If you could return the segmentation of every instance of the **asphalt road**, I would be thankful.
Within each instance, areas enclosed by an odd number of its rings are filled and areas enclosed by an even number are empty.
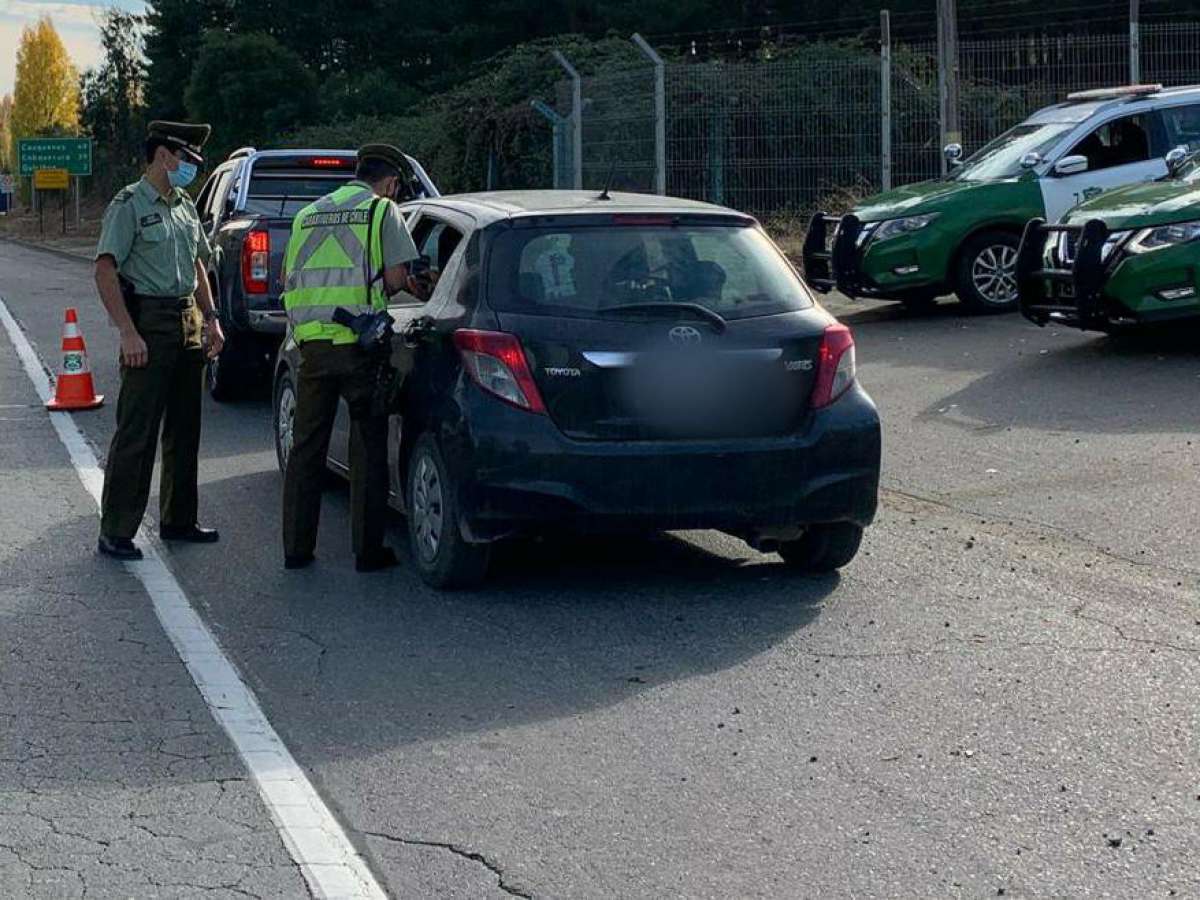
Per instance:
[[[1018,317],[962,318],[951,305],[925,315],[837,300],[831,307],[855,330],[861,379],[879,404],[885,425],[884,504],[858,559],[837,578],[800,578],[738,542],[709,532],[666,536],[650,544],[617,538],[506,547],[485,590],[437,595],[404,569],[362,577],[352,571],[345,489],[326,493],[318,567],[294,574],[281,569],[279,490],[267,398],[205,407],[201,516],[223,532],[221,547],[167,550],[177,577],[257,694],[268,716],[395,897],[658,898],[662,897],[1200,897],[1200,336],[1181,334],[1133,342],[1032,327]],[[128,579],[92,554],[95,519],[5,343],[0,343],[0,453],[0,660],[0,881],[61,897],[35,880],[39,834],[16,750],[82,738],[39,725],[30,705],[58,697],[95,658],[152,746],[160,731],[153,692],[176,686],[175,705],[199,705],[173,668],[163,684],[138,672],[144,650],[111,640],[64,640],[58,619],[29,611],[32,596],[65,614],[83,596],[94,613],[118,606],[156,653],[169,651]],[[93,292],[88,265],[0,243],[0,293],[47,361],[55,361],[63,307],[77,305],[99,387],[114,396],[116,343]],[[188,817],[211,801],[209,785],[238,776],[236,757],[219,757],[229,773],[136,764],[123,772],[81,761],[53,773],[60,830],[91,813],[91,793],[109,791],[114,845],[137,798],[177,791],[178,851],[207,855],[213,835]],[[304,896],[277,852],[250,795],[239,815],[261,844],[230,849],[256,880],[213,884],[214,890]],[[130,855],[94,872],[88,895],[114,895],[149,862]],[[102,451],[112,432],[112,405],[74,418]],[[64,844],[53,863],[71,869],[97,847]],[[198,741],[219,744],[222,735],[192,711]],[[77,699],[72,715],[87,734],[86,708],[101,701]]]

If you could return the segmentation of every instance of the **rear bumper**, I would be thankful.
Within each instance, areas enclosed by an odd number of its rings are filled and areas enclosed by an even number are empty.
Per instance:
[[[257,333],[271,335],[282,338],[287,329],[287,313],[283,310],[256,310],[252,309],[247,311],[247,317],[249,329]]]
[[[710,528],[740,532],[847,520],[865,526],[873,520],[877,503],[881,447],[879,421],[871,399],[857,386],[832,406],[813,415],[805,433],[776,438],[682,442],[587,442],[566,439],[548,419],[516,410],[467,389],[469,433],[442,442],[444,454],[460,480],[460,494],[469,531],[483,541],[517,531],[540,530],[547,526],[592,529],[654,528],[659,529]]]

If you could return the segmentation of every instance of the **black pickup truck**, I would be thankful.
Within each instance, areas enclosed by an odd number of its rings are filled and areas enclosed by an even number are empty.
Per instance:
[[[357,158],[353,150],[259,150],[249,147],[237,150],[216,168],[199,192],[196,205],[214,251],[209,266],[210,283],[226,337],[224,352],[207,367],[206,382],[213,399],[226,401],[257,385],[269,382],[275,354],[285,332],[286,318],[281,301],[282,287],[280,275],[294,215],[307,204],[353,178]],[[410,171],[406,173],[406,196],[396,198],[402,202],[440,195],[420,164],[408,156]]]

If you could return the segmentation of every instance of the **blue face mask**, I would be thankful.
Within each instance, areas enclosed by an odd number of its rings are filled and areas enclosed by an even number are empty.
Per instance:
[[[199,168],[194,164],[180,159],[177,170],[168,172],[169,183],[174,187],[181,188],[185,188],[192,183],[196,176]]]

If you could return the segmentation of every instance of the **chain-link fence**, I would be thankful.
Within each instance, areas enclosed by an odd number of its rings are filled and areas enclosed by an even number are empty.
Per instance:
[[[948,129],[940,114],[939,52],[935,41],[892,45],[886,55],[870,45],[815,44],[781,58],[748,63],[671,61],[664,63],[663,122],[666,191],[671,195],[720,203],[764,216],[802,213],[879,190],[885,183],[900,185],[937,176],[942,171],[941,142]],[[968,154],[1041,107],[1060,101],[1072,91],[1130,83],[1131,76],[1172,85],[1200,82],[1200,23],[1155,23],[1113,35],[1046,35],[963,41],[958,48],[959,131]],[[649,65],[581,79],[582,186],[651,192],[657,184],[655,66]],[[571,82],[561,84],[557,112],[568,120],[575,114]],[[555,183],[571,184],[570,174],[560,172]]]

